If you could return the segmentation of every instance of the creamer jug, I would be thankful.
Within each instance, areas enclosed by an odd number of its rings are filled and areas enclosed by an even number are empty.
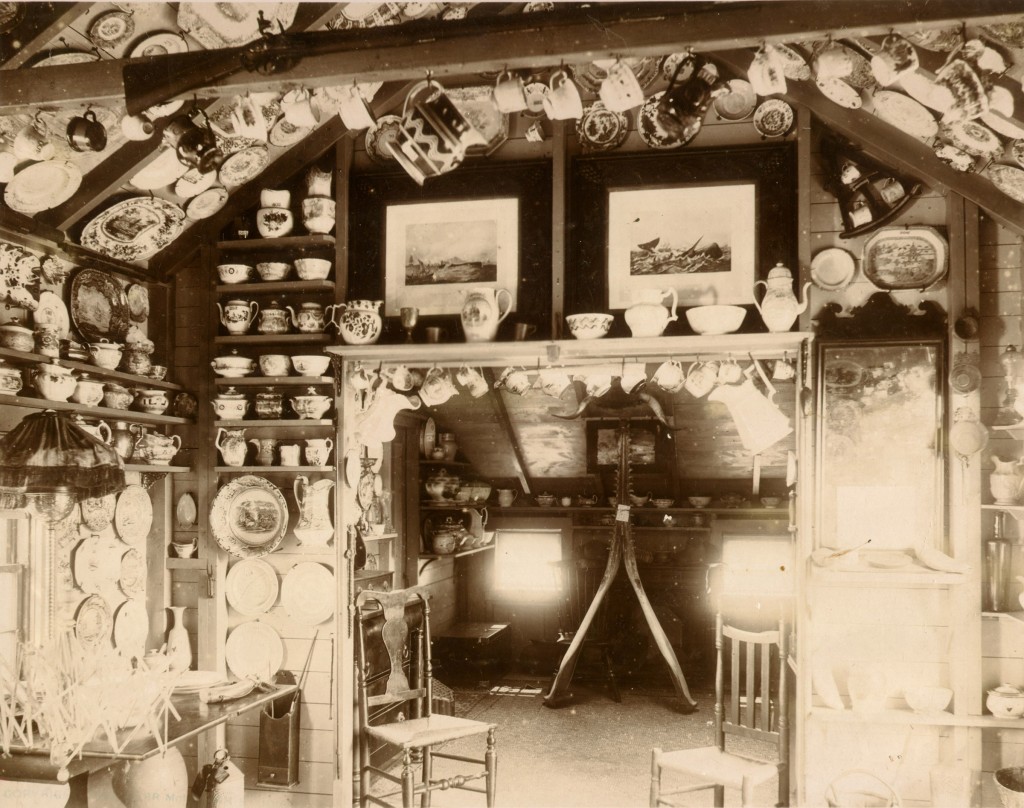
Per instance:
[[[460,314],[463,329],[467,342],[492,341],[496,338],[498,326],[510,313],[512,306],[512,297],[510,292],[503,288],[492,289],[480,287],[468,290]],[[507,301],[504,309],[500,308],[503,294]]]
[[[678,300],[677,291],[673,288],[663,290],[645,289],[636,291],[634,297],[637,302],[625,310],[624,317],[633,337],[651,337],[661,335],[669,322],[679,319],[676,311]],[[663,302],[666,297],[671,297],[671,308],[664,307]]]

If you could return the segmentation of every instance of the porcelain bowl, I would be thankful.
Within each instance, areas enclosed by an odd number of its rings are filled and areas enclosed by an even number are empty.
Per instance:
[[[263,376],[274,377],[289,375],[291,363],[291,358],[286,354],[265,354],[259,356],[259,365],[260,371]]]
[[[691,506],[695,508],[706,508],[710,503],[713,497],[707,496],[692,496],[687,498]]]
[[[943,687],[921,686],[906,686],[904,690],[904,698],[912,710],[919,713],[924,713],[944,711],[952,698],[953,693],[951,689]]]
[[[716,335],[736,332],[741,326],[746,315],[746,310],[738,306],[716,305],[691,307],[685,311],[686,318],[692,330],[696,333],[702,335]]]
[[[634,495],[630,494],[629,497],[632,507],[642,507],[646,505],[649,500],[649,495]]]
[[[585,340],[602,338],[608,333],[614,319],[613,315],[602,313],[580,313],[566,316],[566,320],[572,335],[577,339]]]
[[[251,279],[253,272],[253,266],[239,263],[230,263],[228,264],[219,264],[217,267],[218,276],[221,283],[228,284],[242,283]]]
[[[30,328],[19,325],[15,322],[11,322],[0,327],[0,343],[3,347],[26,352],[33,352],[35,344],[34,333]]]
[[[304,280],[322,280],[327,278],[331,269],[331,261],[327,259],[317,258],[299,258],[294,261],[296,273],[299,279]]]
[[[238,355],[218,356],[211,362],[211,366],[215,373],[223,377],[243,377],[253,374],[255,367],[255,361],[251,358]]]
[[[256,264],[256,270],[262,281],[271,282],[284,280],[290,272],[291,266],[288,262],[273,261],[269,262],[261,262]]]
[[[995,689],[988,691],[986,706],[993,715],[1002,718],[1018,718],[1024,715],[1024,693],[1014,686],[1005,684]]]
[[[331,361],[329,355],[297,355],[291,357],[291,362],[293,367],[297,373],[303,376],[322,376],[326,373]]]
[[[664,509],[671,508],[676,500],[669,498],[655,498],[653,501],[654,506],[660,509]]]

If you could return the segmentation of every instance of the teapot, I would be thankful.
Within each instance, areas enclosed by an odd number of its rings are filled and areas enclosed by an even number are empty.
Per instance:
[[[241,466],[245,464],[247,448],[244,429],[226,429],[222,427],[217,430],[215,445],[220,452],[225,464],[231,466]]]
[[[478,287],[467,291],[460,313],[460,318],[467,342],[493,341],[496,337],[498,326],[508,315],[512,308],[512,294],[504,288],[488,288]],[[508,299],[504,309],[500,305],[502,294]]]
[[[471,537],[465,526],[459,521],[454,520],[452,516],[447,516],[444,522],[435,526],[429,516],[424,523],[424,534],[428,537],[432,551],[436,554],[448,554],[458,551]]]
[[[235,335],[245,334],[259,311],[259,304],[255,301],[247,301],[240,299],[230,299],[223,306],[218,301],[217,306],[220,313],[220,320],[229,333]]]
[[[662,334],[668,323],[678,319],[676,312],[678,298],[677,291],[673,288],[664,290],[644,289],[636,291],[634,298],[638,301],[625,310],[624,317],[634,337],[649,337],[658,336]],[[664,298],[671,296],[671,309],[667,309],[662,303]]]
[[[203,174],[216,170],[224,160],[224,155],[219,146],[214,132],[207,128],[198,126],[188,115],[182,114],[172,119],[166,126],[163,133],[163,139],[174,151],[180,163],[194,168]]]
[[[797,317],[806,310],[808,305],[807,292],[810,282],[805,283],[802,294],[803,300],[798,301],[793,290],[793,279],[790,270],[778,262],[775,267],[769,272],[767,281],[760,280],[755,282],[754,289],[763,284],[766,288],[766,293],[760,304],[754,303],[770,332],[788,331]]]
[[[271,334],[275,335],[288,333],[289,329],[288,311],[276,301],[271,301],[270,304],[259,312],[259,320],[257,326],[257,330],[262,334]]]
[[[285,307],[289,313],[292,325],[302,333],[319,333],[324,330],[326,322],[325,316],[329,318],[330,313],[335,306],[329,305],[326,310],[321,304],[314,302],[306,302],[301,304],[297,313],[290,305]]]
[[[71,419],[74,424],[103,443],[109,446],[111,442],[112,432],[108,424],[102,420],[97,421],[95,425],[90,425],[78,414],[74,414]]]
[[[333,312],[330,316],[330,321],[337,329],[344,342],[351,345],[374,344],[380,336],[382,329],[382,320],[379,312],[382,301],[376,300],[361,299],[339,304],[333,307]]]
[[[166,436],[156,433],[147,432],[143,434],[136,440],[132,457],[137,457],[145,463],[156,465],[168,465],[173,458],[181,448],[181,439],[179,435]]]
[[[55,363],[41,363],[33,373],[33,380],[36,388],[45,399],[53,401],[67,401],[77,387],[77,381],[70,370]]]
[[[729,91],[727,85],[718,85],[718,72],[716,66],[691,53],[679,62],[673,74],[670,84],[657,105],[657,123],[674,139],[685,143],[692,139],[701,128],[704,116],[714,98]],[[680,81],[681,74],[687,77]]]

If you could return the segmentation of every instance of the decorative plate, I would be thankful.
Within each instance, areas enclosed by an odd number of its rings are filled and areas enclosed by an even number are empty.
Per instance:
[[[978,120],[994,131],[1010,139],[1019,139],[1024,138],[1024,127],[1015,121],[1016,119],[1009,117],[1004,114],[990,108],[988,111],[980,115]]]
[[[123,593],[129,598],[134,599],[144,595],[146,587],[147,565],[144,557],[136,548],[130,548],[122,555],[118,583]]]
[[[134,35],[135,25],[132,15],[124,11],[112,10],[96,18],[88,28],[88,37],[93,44],[100,48],[110,49],[119,47],[124,44]]]
[[[907,32],[901,32],[903,36],[913,44],[932,52],[947,52],[952,51],[960,47],[962,43],[961,29],[959,25],[943,28],[937,28]]]
[[[857,88],[841,79],[829,77],[824,79],[817,79],[815,83],[819,90],[830,100],[843,107],[856,110],[862,106],[863,100]]]
[[[187,170],[185,174],[180,177],[174,186],[174,193],[184,199],[192,198],[213,186],[217,179],[217,171],[212,171],[204,174],[199,172],[198,169],[192,168]]]
[[[783,65],[783,71],[786,78],[793,80],[806,80],[811,78],[811,71],[809,66],[804,58],[798,51],[783,43],[773,43],[776,51],[782,59]]]
[[[855,258],[847,251],[840,248],[828,248],[817,253],[811,261],[810,269],[811,279],[817,287],[826,291],[837,291],[846,287],[852,280],[856,271]]]
[[[957,171],[966,172],[973,170],[975,158],[966,152],[951,145],[947,144],[938,144],[933,149],[936,156],[949,167]]]
[[[527,102],[527,108],[521,113],[525,116],[531,118],[540,118],[545,115],[543,102],[550,92],[548,85],[542,82],[537,81],[528,83],[523,87]]]
[[[226,677],[217,671],[199,670],[186,670],[179,673],[173,690],[174,694],[196,694],[202,690],[227,682]]]
[[[105,338],[115,342],[123,342],[131,325],[130,313],[123,287],[114,277],[102,271],[87,268],[79,271],[72,280],[70,299],[70,315],[75,328],[90,343]]]
[[[938,84],[930,77],[919,70],[907,72],[901,75],[897,84],[911,97],[926,107],[940,113],[944,113],[953,105],[953,97],[949,89]]]
[[[286,502],[280,490],[265,478],[253,475],[244,475],[230,481],[218,491],[211,506],[210,527],[215,539],[221,548],[233,555],[242,558],[262,557],[276,549],[283,540],[288,524],[288,511]]]
[[[98,536],[90,536],[79,543],[73,551],[73,570],[75,585],[83,591],[92,594],[107,590],[120,578],[120,563],[124,545],[111,538],[102,538]]]
[[[74,617],[76,638],[88,649],[96,649],[104,642],[109,641],[112,628],[112,618],[110,610],[105,600],[97,595],[90,595],[81,602],[76,609]]]
[[[794,113],[792,107],[782,99],[768,99],[760,104],[755,111],[753,121],[756,130],[764,137],[780,137],[785,135],[791,127],[794,121]]]
[[[252,621],[238,625],[228,636],[225,647],[225,655],[227,664],[233,674],[240,679],[252,676],[268,682],[272,680],[273,676],[280,668],[283,662],[284,652],[283,644],[277,631],[267,624],[257,621]]]
[[[346,485],[350,488],[355,489],[359,482],[362,469],[359,450],[354,448],[349,450],[345,453],[344,462],[344,473]],[[422,432],[421,434],[421,446],[422,444]]]
[[[19,170],[7,185],[4,194],[4,201],[12,210],[29,215],[56,207],[69,199],[78,189],[82,181],[82,171],[74,164],[68,161],[50,160],[31,164]]]
[[[671,149],[684,145],[692,140],[700,130],[700,126],[694,127],[687,137],[680,138],[666,131],[659,123],[657,117],[657,110],[660,100],[665,92],[661,91],[650,96],[641,106],[637,115],[637,131],[644,143],[652,148],[665,149]]]
[[[226,203],[229,197],[228,191],[219,185],[203,191],[189,200],[185,207],[185,214],[190,220],[198,221],[208,218],[221,209]]]
[[[881,289],[889,290],[910,289],[925,289],[945,277],[947,266],[947,248],[945,240],[935,229],[927,227],[885,228],[872,235],[864,245],[863,272],[866,278]]]
[[[997,188],[1005,194],[1020,202],[1024,202],[1024,170],[1012,166],[996,164],[989,166],[985,173]]]
[[[173,149],[163,148],[154,160],[133,175],[128,182],[140,190],[152,190],[169,186],[181,177],[190,169],[179,161]]]
[[[150,312],[149,290],[141,284],[135,283],[130,283],[126,288],[125,292],[129,308],[130,318],[137,323],[142,323],[146,321]]]
[[[292,24],[298,6],[297,2],[267,2],[255,3],[233,2],[183,2],[178,5],[177,25],[179,29],[188,31],[190,36],[208,49],[228,48],[240,46],[258,38],[260,34],[256,17],[260,11],[271,24],[271,31],[285,30]]]
[[[346,4],[341,13],[341,21],[352,27],[375,27],[397,23],[401,13],[401,7],[395,2],[354,2]]]
[[[310,626],[316,626],[331,618],[335,611],[337,594],[335,578],[330,569],[320,563],[304,562],[295,565],[286,575],[283,581],[281,593],[281,600],[285,613],[298,622]]]
[[[121,604],[115,612],[113,622],[113,635],[115,647],[124,655],[130,657],[141,657],[145,654],[149,625],[144,600],[128,599]]]
[[[114,516],[116,501],[115,494],[109,494],[102,497],[82,499],[79,504],[83,525],[91,532],[98,533],[111,524]]]
[[[143,486],[135,484],[130,484],[122,491],[118,498],[114,516],[114,522],[115,528],[120,538],[127,543],[135,545],[145,541],[148,536],[152,526],[154,513],[152,503],[149,494]]]
[[[432,417],[428,417],[421,429],[420,440],[420,446],[423,456],[429,458],[436,444],[436,423]]]
[[[295,144],[301,140],[312,131],[312,127],[297,127],[286,119],[282,117],[271,129],[268,136],[269,141],[272,145],[280,147],[286,147]]]
[[[606,77],[608,69],[615,63],[616,59],[602,59],[586,64],[572,65],[574,78],[580,89],[595,94],[599,93],[601,85]],[[659,64],[661,60],[655,57],[643,57],[639,58],[624,58],[620,60],[631,69],[642,89],[648,88],[659,77]]]
[[[169,31],[159,31],[147,35],[134,46],[130,54],[131,58],[146,57],[182,53],[188,51],[188,45],[183,35]]]
[[[97,53],[90,51],[66,50],[50,51],[49,55],[32,63],[30,67],[47,67],[96,62],[101,58]]]
[[[197,509],[195,500],[191,494],[186,492],[180,496],[176,505],[175,511],[177,523],[180,528],[187,529],[195,525],[197,518]]]
[[[982,30],[991,37],[1013,48],[1020,49],[1024,49],[1024,18],[1018,18],[1018,20],[991,24],[982,26]]]
[[[626,114],[608,110],[600,100],[585,106],[582,115],[576,124],[577,135],[585,150],[594,151],[605,151],[617,148],[626,140],[629,132],[629,123]]]
[[[446,94],[462,115],[479,133],[486,142],[482,145],[475,145],[468,148],[467,155],[490,154],[507,141],[509,134],[509,115],[499,111],[494,103],[492,87],[489,85],[447,89]]]
[[[1015,162],[1020,166],[1024,168],[1024,138],[1019,138],[1010,143],[1010,153]]]
[[[872,100],[874,112],[880,118],[895,127],[922,140],[930,140],[938,133],[938,125],[931,113],[920,103],[904,94],[887,90],[882,90],[874,93]]]
[[[279,591],[278,577],[274,568],[266,562],[254,557],[236,562],[228,572],[225,584],[225,592],[228,603],[241,614],[250,617],[255,617],[268,611],[276,602]]]
[[[749,82],[741,79],[733,79],[725,82],[729,92],[715,98],[713,105],[716,113],[721,119],[729,121],[739,121],[748,117],[754,110],[756,106],[756,96]]]
[[[1003,147],[1000,141],[992,131],[983,125],[974,121],[959,121],[940,126],[940,135],[954,146],[972,155],[992,160],[1002,153]]]
[[[185,216],[180,207],[159,197],[135,197],[121,201],[101,213],[88,223],[82,233],[80,243],[84,246],[114,258],[129,262],[149,258],[171,243],[183,231]]]
[[[369,157],[377,163],[390,163],[395,160],[386,146],[387,142],[394,139],[401,125],[401,118],[396,115],[383,115],[378,118],[376,124],[368,128],[365,135],[365,148]]]
[[[61,339],[67,339],[70,328],[70,316],[67,308],[62,299],[52,291],[46,290],[40,292],[37,309],[33,314],[33,321],[36,326],[49,326],[55,328]]]
[[[264,146],[253,146],[237,152],[229,156],[220,167],[217,177],[224,186],[234,186],[243,184],[256,176],[263,170],[269,159],[269,150]]]

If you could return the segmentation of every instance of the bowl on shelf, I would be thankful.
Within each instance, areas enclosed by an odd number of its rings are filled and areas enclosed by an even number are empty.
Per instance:
[[[669,498],[654,498],[653,503],[656,508],[663,509],[671,508],[676,500]]]
[[[294,261],[296,273],[299,279],[304,280],[323,280],[327,278],[330,272],[331,266],[330,260],[319,258],[299,258]]]
[[[274,261],[262,262],[256,264],[256,269],[262,281],[271,282],[284,280],[290,272],[291,266],[288,262]]]
[[[698,509],[705,508],[710,504],[712,497],[708,496],[689,496],[687,499],[691,506]]]
[[[766,496],[760,498],[761,505],[768,509],[774,509],[778,507],[781,502],[781,497]]]
[[[1003,684],[998,687],[988,691],[986,702],[986,706],[993,715],[1002,718],[1020,718],[1024,713],[1024,694],[1019,687],[1008,684]]]
[[[218,278],[222,284],[230,284],[241,283],[251,279],[254,268],[250,265],[239,263],[227,263],[217,265]]]
[[[329,367],[331,359],[329,355],[297,355],[291,357],[291,362],[293,367],[297,373],[303,376],[323,376]]]
[[[211,366],[215,374],[228,378],[235,378],[248,376],[254,373],[256,364],[253,359],[233,352],[232,354],[218,357],[211,361]]]
[[[650,499],[650,495],[636,495],[630,494],[629,497],[632,507],[642,507],[646,505]]]
[[[740,306],[717,305],[691,307],[685,311],[686,318],[692,330],[699,335],[718,335],[736,332],[741,326],[746,315],[746,310]]]
[[[602,338],[607,334],[614,319],[613,315],[602,313],[583,313],[570,315],[566,317],[570,332],[576,339],[585,340]]]
[[[931,686],[920,686],[914,685],[904,687],[904,698],[912,710],[919,713],[931,713],[944,711],[952,698],[953,692],[950,688]]]

